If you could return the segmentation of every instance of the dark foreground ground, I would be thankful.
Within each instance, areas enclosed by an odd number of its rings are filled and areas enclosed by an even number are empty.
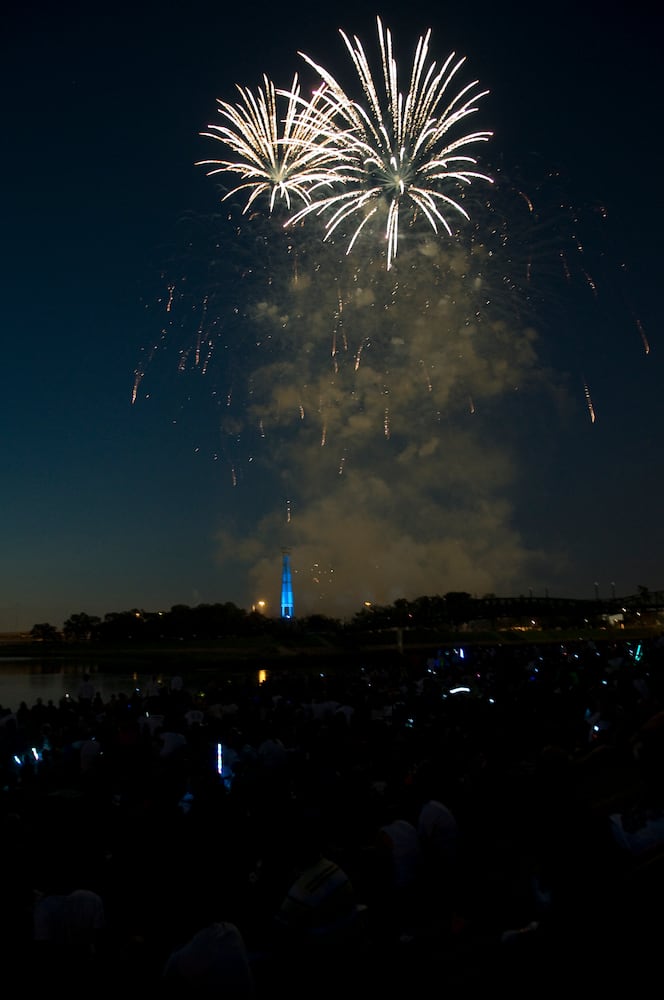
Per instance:
[[[215,993],[198,993],[193,982],[165,983],[163,973],[169,955],[214,921],[235,925],[254,983],[251,996],[336,997],[352,989],[391,998],[435,988],[474,996],[495,989],[523,996],[567,989],[618,992],[645,988],[659,972],[664,862],[664,645],[659,638],[598,643],[578,636],[575,641],[442,647],[437,650],[363,650],[335,658],[338,670],[320,670],[318,659],[283,654],[262,686],[251,672],[221,670],[218,650],[211,650],[205,690],[164,684],[140,701],[73,699],[48,711],[36,705],[0,720],[1,830],[5,862],[0,903],[0,939],[5,977],[27,997],[62,991],[71,997],[115,997],[126,991],[173,996],[248,996],[230,985],[223,955]],[[308,916],[317,926],[284,927],[276,918],[294,879],[321,853],[346,874],[362,916],[353,939],[340,939],[312,894]],[[56,917],[34,934],[39,904],[55,907],[77,888],[96,894],[104,917],[94,926],[67,927]],[[433,800],[446,806],[455,820],[454,851],[436,857],[419,837],[422,808]],[[402,851],[389,832],[407,833]],[[221,775],[216,750],[221,743],[225,758]]]

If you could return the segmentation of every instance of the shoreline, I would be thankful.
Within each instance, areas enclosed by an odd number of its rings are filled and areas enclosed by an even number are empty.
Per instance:
[[[287,669],[327,664],[338,666],[346,662],[349,667],[358,662],[386,659],[392,662],[423,656],[438,649],[478,646],[501,646],[515,649],[554,644],[573,644],[591,642],[604,646],[613,643],[651,641],[662,635],[661,629],[643,627],[635,630],[567,630],[544,632],[533,631],[513,633],[445,632],[428,634],[384,633],[349,640],[343,637],[314,635],[279,641],[252,642],[248,640],[189,641],[179,644],[166,640],[161,644],[132,644],[100,645],[84,642],[41,643],[30,639],[0,638],[0,661],[23,660],[29,661],[96,660],[100,663],[126,661],[151,665],[159,664],[159,669],[179,669],[184,666],[239,669],[245,668]]]

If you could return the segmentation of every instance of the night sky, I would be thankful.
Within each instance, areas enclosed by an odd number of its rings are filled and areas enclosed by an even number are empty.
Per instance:
[[[102,14],[89,5],[28,4],[3,18],[3,174],[2,555],[0,632],[28,629],[39,621],[60,626],[68,616],[230,601],[248,610],[259,598],[277,615],[282,548],[291,549],[296,613],[351,617],[365,599],[377,603],[462,590],[475,594],[593,597],[664,588],[663,542],[661,234],[664,214],[660,84],[661,14],[646,5],[507,5],[349,4],[254,7],[192,2],[115,5]],[[199,134],[218,119],[216,98],[235,102],[237,84],[256,89],[265,74],[281,88],[305,71],[301,51],[352,83],[352,68],[337,29],[359,36],[372,60],[377,51],[376,13],[393,32],[406,87],[415,41],[431,27],[431,58],[440,63],[452,50],[468,58],[463,78],[489,90],[477,119],[494,137],[478,154],[501,181],[490,212],[479,202],[472,223],[497,249],[474,280],[463,269],[434,289],[427,267],[448,252],[446,235],[406,233],[391,282],[373,263],[367,245],[325,252],[312,224],[298,251],[265,211],[250,219],[220,199],[220,182],[196,162],[223,155],[222,146]],[[334,254],[347,289],[347,328],[381,377],[375,396],[341,379],[324,446],[315,407],[300,416],[302,386],[329,384]],[[434,406],[414,374],[415,335],[426,366],[435,354]],[[391,422],[372,419],[388,397]],[[474,334],[468,328],[476,307],[481,316]],[[507,224],[507,245],[494,235]]]

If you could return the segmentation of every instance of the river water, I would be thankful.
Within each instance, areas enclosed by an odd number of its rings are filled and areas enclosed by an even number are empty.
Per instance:
[[[57,705],[61,699],[67,695],[76,699],[83,676],[87,673],[104,701],[117,694],[131,695],[135,690],[142,691],[154,674],[165,686],[170,683],[172,671],[165,673],[146,665],[144,661],[135,665],[126,660],[96,662],[69,658],[9,657],[0,657],[0,708],[15,711],[23,700],[31,708],[39,698],[46,704],[50,699]],[[184,688],[193,690],[213,680],[215,672],[197,670],[182,676]],[[255,670],[256,681],[264,680],[267,672]]]

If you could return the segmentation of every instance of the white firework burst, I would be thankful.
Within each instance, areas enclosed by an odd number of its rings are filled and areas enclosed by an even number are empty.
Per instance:
[[[270,213],[274,210],[276,200],[281,198],[290,212],[293,196],[308,205],[310,189],[318,183],[337,178],[331,163],[337,158],[336,150],[329,149],[321,135],[321,126],[325,121],[325,110],[317,105],[321,95],[316,93],[308,103],[300,95],[297,73],[290,89],[281,91],[264,75],[264,87],[258,87],[255,94],[251,89],[236,85],[242,100],[234,105],[218,99],[218,109],[225,124],[211,124],[201,135],[223,142],[234,154],[234,158],[201,160],[196,165],[209,166],[208,176],[225,173],[238,174],[243,181],[228,190],[222,202],[242,191],[250,192],[243,212],[246,212],[262,194],[268,194]],[[281,96],[288,97],[284,117],[278,112]],[[308,109],[307,114],[302,113],[303,106]]]
[[[367,107],[350,97],[330,72],[303,53],[299,53],[325,83],[317,93],[317,105],[301,111],[299,117],[308,133],[315,131],[315,120],[319,116],[318,131],[328,152],[336,146],[338,160],[333,172],[327,160],[328,172],[309,194],[311,198],[286,224],[296,223],[312,214],[328,216],[325,226],[326,239],[347,219],[356,220],[347,249],[349,253],[368,220],[384,215],[388,269],[397,255],[400,216],[405,206],[411,221],[420,212],[437,234],[440,226],[452,236],[450,216],[459,215],[468,220],[468,214],[460,200],[462,189],[475,180],[491,182],[491,178],[476,169],[477,159],[466,152],[469,146],[491,139],[491,131],[470,131],[454,137],[457,127],[478,110],[477,102],[489,92],[478,90],[476,80],[454,93],[453,84],[466,60],[451,53],[438,71],[435,62],[427,64],[431,30],[418,40],[406,96],[399,91],[398,68],[393,52],[391,32],[377,19],[385,98],[380,97],[363,46],[355,35],[352,41],[340,31],[358,75]]]

